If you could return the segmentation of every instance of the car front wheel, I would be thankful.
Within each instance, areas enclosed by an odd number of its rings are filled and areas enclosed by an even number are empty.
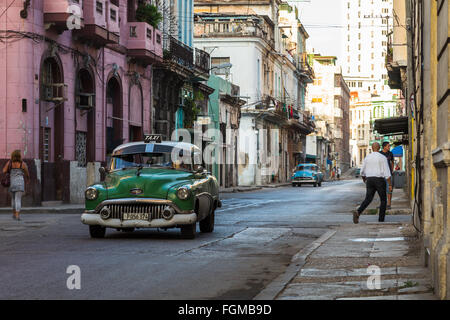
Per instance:
[[[187,239],[194,239],[195,237],[196,227],[196,223],[192,223],[194,224],[187,225],[183,225],[181,228],[181,234],[182,238]]]
[[[199,223],[200,227],[200,231],[204,233],[208,233],[213,232],[214,229],[215,215],[214,211]]]
[[[106,231],[106,229],[107,228],[96,225],[91,225],[90,227],[89,225],[89,230],[91,238],[104,238]]]

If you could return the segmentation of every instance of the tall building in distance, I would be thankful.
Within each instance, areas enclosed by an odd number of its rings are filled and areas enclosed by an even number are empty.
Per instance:
[[[351,91],[357,91],[366,90],[370,92],[375,96],[390,90],[387,84],[387,71],[385,65],[385,61],[388,49],[387,36],[392,30],[393,23],[392,12],[392,0],[347,0],[342,2],[345,7],[345,44],[341,64],[343,68],[343,73]]]
[[[360,167],[365,156],[372,151],[370,146],[374,141],[387,139],[376,134],[373,130],[373,122],[376,118],[385,117],[393,117],[397,115],[397,104],[401,104],[402,98],[399,90],[391,89],[388,83],[388,78],[386,66],[386,58],[389,52],[388,37],[392,32],[394,24],[393,5],[393,0],[347,0],[343,2],[345,18],[344,42],[341,65],[345,80],[351,92],[350,115],[350,120],[352,164]]]

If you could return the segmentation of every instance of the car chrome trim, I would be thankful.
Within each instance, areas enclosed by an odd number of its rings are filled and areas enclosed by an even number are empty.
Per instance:
[[[103,206],[110,205],[118,205],[141,204],[146,204],[163,205],[167,205],[173,207],[178,214],[190,214],[194,212],[194,210],[182,210],[175,204],[170,200],[159,199],[153,198],[122,198],[120,199],[111,199],[103,201],[95,208],[94,212],[98,213]]]

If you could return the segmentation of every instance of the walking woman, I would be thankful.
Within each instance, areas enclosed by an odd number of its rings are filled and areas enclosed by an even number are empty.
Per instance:
[[[11,155],[11,159],[6,163],[3,169],[3,173],[10,172],[10,185],[9,190],[11,194],[12,201],[13,219],[20,220],[21,201],[22,197],[25,191],[25,177],[28,181],[30,178],[28,168],[26,164],[22,161],[21,150],[15,150]]]

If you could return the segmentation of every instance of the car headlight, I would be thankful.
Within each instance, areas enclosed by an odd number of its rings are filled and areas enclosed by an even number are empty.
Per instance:
[[[177,191],[177,197],[182,200],[183,200],[187,199],[190,195],[190,192],[188,188],[186,187],[180,187]]]
[[[98,190],[96,188],[90,187],[86,189],[85,194],[85,198],[88,200],[95,200],[98,196]]]

